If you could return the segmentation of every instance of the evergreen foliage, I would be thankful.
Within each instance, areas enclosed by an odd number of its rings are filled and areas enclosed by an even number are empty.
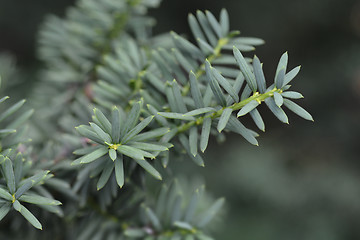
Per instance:
[[[199,240],[212,239],[209,225],[224,205],[224,199],[211,200],[202,186],[195,188],[194,193],[184,193],[176,180],[167,180],[175,177],[170,160],[181,158],[191,159],[198,166],[205,166],[203,155],[212,136],[223,140],[225,131],[239,134],[251,144],[258,145],[258,133],[245,126],[242,121],[248,114],[260,131],[265,131],[265,124],[258,107],[263,102],[280,122],[289,123],[284,107],[307,120],[313,120],[310,114],[293,101],[304,97],[300,93],[290,90],[292,80],[297,76],[300,66],[288,71],[288,54],[284,53],[279,60],[274,79],[270,81],[265,79],[260,58],[247,54],[265,42],[257,38],[241,36],[239,31],[231,31],[227,10],[222,10],[218,18],[208,11],[189,14],[188,21],[196,43],[174,32],[153,37],[151,29],[155,21],[147,15],[148,9],[159,6],[159,0],[79,0],[76,6],[68,9],[65,19],[51,16],[46,19],[39,33],[38,53],[45,66],[41,73],[41,80],[34,88],[29,100],[31,106],[22,107],[24,100],[2,110],[0,116],[1,167],[0,190],[0,201],[1,239],[144,239]],[[154,187],[149,186],[148,174],[159,180],[166,179],[164,184],[157,182]],[[36,231],[33,227],[41,229],[44,223],[44,232]],[[4,102],[9,97],[2,97],[0,103]],[[30,131],[26,132],[26,126],[30,126]]]

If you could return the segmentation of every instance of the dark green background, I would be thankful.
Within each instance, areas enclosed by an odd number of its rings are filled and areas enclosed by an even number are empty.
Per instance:
[[[241,31],[244,36],[256,36],[266,40],[266,45],[259,47],[256,52],[263,62],[266,76],[272,81],[277,62],[283,52],[288,51],[290,68],[302,64],[302,70],[293,85],[306,97],[298,102],[313,114],[315,123],[308,122],[289,113],[290,125],[281,124],[263,107],[267,131],[259,136],[260,147],[249,146],[241,137],[230,135],[225,143],[219,144],[213,141],[206,155],[206,168],[202,169],[194,167],[191,162],[176,163],[176,167],[194,175],[200,172],[206,180],[207,188],[215,197],[225,196],[227,200],[227,216],[222,219],[222,230],[217,233],[218,239],[275,240],[281,239],[304,240],[360,240],[360,123],[360,2],[352,0],[243,0],[203,1],[165,0],[160,8],[150,12],[159,21],[154,33],[172,30],[181,33],[190,33],[186,21],[188,13],[207,9],[218,15],[222,6],[229,11],[232,29]],[[37,79],[35,73],[40,64],[35,57],[35,41],[38,27],[46,14],[53,13],[64,16],[64,8],[74,2],[69,0],[40,0],[34,1],[0,0],[0,51],[14,54],[28,84]],[[249,126],[255,126],[249,121]]]

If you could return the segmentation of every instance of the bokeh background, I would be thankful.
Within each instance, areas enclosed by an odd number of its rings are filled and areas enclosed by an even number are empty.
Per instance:
[[[289,113],[290,125],[281,124],[268,110],[264,108],[267,131],[259,136],[260,147],[254,147],[246,143],[241,137],[230,135],[225,143],[212,142],[206,154],[206,168],[197,168],[188,161],[176,163],[176,168],[188,175],[196,175],[200,173],[206,181],[207,187],[214,197],[225,196],[227,200],[227,214],[222,218],[222,230],[215,233],[216,239],[275,240],[291,239],[296,240],[360,240],[360,55],[360,1],[350,0],[230,0],[215,1],[209,0],[163,0],[161,7],[150,12],[159,22],[153,32],[160,33],[172,30],[190,35],[187,20],[187,13],[207,9],[217,15],[223,7],[229,11],[232,29],[241,31],[244,36],[256,36],[264,39],[266,44],[257,48],[256,53],[264,63],[265,75],[271,80],[273,78],[277,62],[283,52],[288,51],[290,68],[302,64],[302,70],[293,84],[306,98],[298,102],[313,115],[315,122],[308,122]],[[38,28],[46,14],[64,15],[66,7],[73,4],[74,0],[39,0],[35,1],[7,0],[0,0],[0,53],[6,52],[14,56],[20,70],[17,77],[24,80],[15,83],[17,91],[21,86],[20,97],[26,97],[28,90],[36,80],[36,72],[42,64],[36,59],[36,38]],[[4,64],[0,69],[12,67]]]

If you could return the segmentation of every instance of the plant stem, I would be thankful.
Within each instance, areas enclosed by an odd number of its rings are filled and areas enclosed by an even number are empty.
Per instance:
[[[245,106],[245,105],[254,100],[260,103],[262,102],[269,97],[273,96],[275,91],[276,92],[280,93],[283,91],[280,89],[275,88],[263,94],[256,92],[251,96],[250,97],[232,105],[227,107],[226,108],[230,108],[234,111],[239,110]],[[180,126],[177,127],[177,133],[181,133],[186,131],[195,125],[201,125],[205,119],[206,118],[216,119],[216,118],[220,117],[225,108],[221,108],[223,109],[221,109],[209,115],[204,116],[200,117],[195,120],[185,123]]]
[[[215,48],[213,53],[207,57],[207,60],[211,63],[217,58],[221,56],[221,51],[224,45],[226,45],[230,40],[229,36],[224,38],[221,38],[219,39],[216,47]],[[198,78],[204,74],[205,72],[205,62],[201,64],[195,73],[196,77]],[[190,83],[188,83],[183,87],[182,91],[182,95],[185,96],[187,95],[190,89]]]
[[[208,56],[207,59],[210,63],[220,56],[221,56],[221,53],[222,47],[228,43],[230,39],[227,37],[225,38],[220,38],[218,41],[218,43],[214,50],[214,53]],[[205,63],[203,63],[196,72],[195,74],[197,78],[198,78],[204,74],[205,72]]]

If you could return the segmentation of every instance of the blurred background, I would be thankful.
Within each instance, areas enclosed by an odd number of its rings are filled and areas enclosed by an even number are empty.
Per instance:
[[[295,89],[301,92],[306,98],[297,102],[313,115],[315,122],[309,122],[289,113],[290,125],[281,124],[267,109],[263,109],[267,131],[259,136],[260,147],[253,147],[239,136],[229,135],[225,143],[212,142],[206,153],[206,168],[196,168],[192,163],[187,161],[176,163],[176,167],[188,175],[195,175],[200,172],[206,182],[208,191],[215,197],[225,196],[227,200],[227,215],[222,218],[222,230],[215,233],[216,239],[277,240],[281,239],[303,240],[360,240],[360,70],[360,1],[350,0],[227,0],[218,1],[204,0],[181,1],[177,0],[163,0],[161,7],[150,12],[159,22],[153,32],[160,33],[172,30],[190,36],[187,20],[187,13],[208,9],[217,16],[222,8],[226,8],[229,12],[232,30],[241,30],[242,36],[253,36],[263,38],[267,44],[256,49],[256,54],[264,63],[265,75],[272,81],[278,60],[283,52],[289,51],[289,68],[302,65],[301,72],[293,83]],[[37,30],[45,15],[50,13],[63,16],[66,8],[75,2],[71,0],[40,0],[34,1],[0,0],[0,52],[13,55],[20,70],[21,78],[27,80],[17,84],[22,86],[22,97],[26,97],[26,87],[36,80],[36,71],[41,65],[35,55]],[[12,66],[0,64],[0,69],[11,68]],[[248,125],[255,129],[254,125],[248,120]]]

